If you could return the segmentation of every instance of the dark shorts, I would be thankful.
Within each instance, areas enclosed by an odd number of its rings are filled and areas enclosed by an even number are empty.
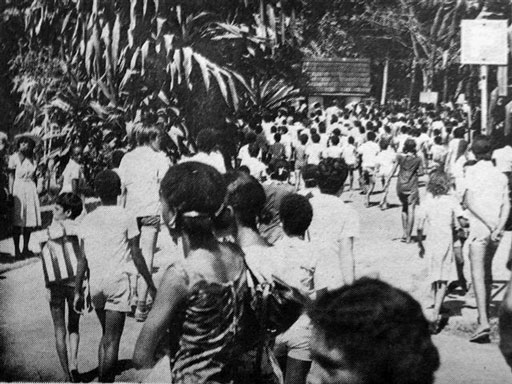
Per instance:
[[[414,206],[412,207],[419,205],[419,193],[416,189],[416,191],[406,192],[398,192],[398,197],[402,205],[403,209],[407,209],[410,206]]]
[[[365,184],[374,183],[375,183],[375,168],[373,167],[364,167],[363,170],[363,175],[362,173],[363,179]]]
[[[142,226],[150,226],[155,228],[158,230],[160,226],[160,216],[156,215],[152,216],[145,216],[137,217],[136,219],[139,231],[141,230]],[[159,223],[155,224],[151,224],[147,221],[151,221],[155,220],[155,222],[157,218]]]
[[[74,287],[68,285],[61,284],[57,285],[53,285],[48,288],[49,298],[49,302],[51,306],[58,306],[63,305],[67,301],[69,305],[73,305],[74,295]]]

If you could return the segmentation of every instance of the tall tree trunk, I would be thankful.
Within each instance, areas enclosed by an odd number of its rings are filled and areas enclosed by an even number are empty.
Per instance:
[[[445,67],[444,71],[443,69],[443,102],[447,103],[448,101],[448,68]]]
[[[387,89],[388,82],[389,64],[389,56],[386,56],[385,63],[383,71],[383,80],[382,85],[381,100],[379,104],[384,105],[386,101]]]
[[[417,67],[416,59],[414,58],[412,59],[411,70],[411,77],[409,93],[409,107],[411,107],[413,101],[414,93],[416,87]]]

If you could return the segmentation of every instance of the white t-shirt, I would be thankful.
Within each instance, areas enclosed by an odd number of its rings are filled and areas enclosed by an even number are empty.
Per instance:
[[[265,164],[260,161],[257,158],[251,157],[244,159],[241,164],[247,166],[249,169],[251,177],[252,176],[259,180],[266,174],[266,168]]]
[[[313,143],[309,145],[308,145],[305,152],[307,157],[307,164],[312,164],[317,165],[320,163],[322,151],[323,151],[323,146],[319,143]]]
[[[126,208],[136,217],[160,215],[159,189],[161,181],[170,167],[170,162],[163,152],[158,152],[147,146],[140,146],[129,152],[122,158],[119,169],[122,185],[126,190]]]
[[[247,145],[242,146],[239,151],[237,157],[242,163],[245,159],[250,158],[249,151],[249,144],[245,144]]]
[[[132,258],[128,240],[137,237],[139,234],[136,218],[125,209],[119,206],[99,206],[98,208],[85,216],[79,228],[79,235],[84,240],[85,254],[91,274],[91,280],[98,281],[106,277],[112,277],[124,273],[135,273],[136,271]]]
[[[223,155],[217,152],[212,152],[208,154],[204,152],[198,152],[198,153],[188,158],[183,158],[179,163],[191,162],[192,161],[199,162],[214,167],[219,172],[223,174],[227,172],[226,171]]]
[[[508,145],[504,147],[496,150],[492,153],[492,159],[495,160],[496,168],[501,172],[512,172],[512,147]]]
[[[351,144],[347,144],[343,149],[342,154],[344,160],[347,165],[352,166],[356,164],[357,159],[356,154],[356,150],[355,146]]]
[[[394,164],[396,158],[396,154],[393,150],[388,147],[388,149],[379,152],[376,158],[375,162],[379,169],[378,173],[381,175],[389,176],[393,170]]]
[[[362,155],[362,168],[371,167],[375,167],[376,163],[376,158],[380,151],[380,148],[378,144],[372,141],[368,141],[363,144],[358,148],[358,152]]]
[[[329,146],[331,147],[327,147],[323,152],[322,156],[325,158],[333,158],[337,159],[341,158],[342,152],[342,148],[338,146]]]
[[[322,258],[318,251],[311,242],[305,241],[295,237],[285,236],[274,244],[273,251],[275,256],[279,261],[279,270],[274,273],[278,278],[290,285],[299,289],[309,295],[313,294],[316,289],[317,282],[315,277],[318,261]]]
[[[314,215],[309,230],[310,239],[314,246],[322,256],[322,268],[321,276],[323,277],[318,279],[318,284],[315,284],[315,289],[321,289],[326,287],[329,289],[335,289],[343,284],[343,279],[340,261],[341,241],[346,238],[354,238],[359,237],[360,229],[360,222],[358,213],[351,207],[347,205],[339,198],[333,195],[322,194],[318,189],[305,189],[301,193],[307,196],[310,192],[313,196],[309,200],[313,208]]]
[[[63,182],[61,193],[67,193],[72,192],[72,179],[79,179],[77,180],[83,179],[83,174],[81,166],[77,162],[72,159],[70,159],[67,164],[62,174]]]
[[[397,152],[402,154],[404,145],[407,139],[412,138],[407,134],[400,134],[396,136]]]
[[[479,213],[481,218],[485,220],[487,224],[494,228],[498,226],[502,203],[508,198],[508,181],[506,176],[493,166],[491,161],[480,160],[475,164],[466,168],[465,172],[464,187],[467,194],[468,200],[471,204],[472,209]],[[473,236],[480,237],[488,236],[490,233],[489,229],[476,217],[468,211],[470,228],[470,232]]]

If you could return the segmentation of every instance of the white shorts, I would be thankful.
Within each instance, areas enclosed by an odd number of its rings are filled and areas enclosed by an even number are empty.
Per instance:
[[[94,308],[121,312],[131,312],[131,302],[132,290],[130,276],[128,273],[123,273],[112,277],[108,276],[97,280],[90,279],[90,290],[92,303]]]
[[[312,325],[310,319],[306,315],[302,315],[287,331],[277,336],[275,342],[274,353],[277,358],[286,356],[301,361],[311,361],[310,350],[310,341]]]

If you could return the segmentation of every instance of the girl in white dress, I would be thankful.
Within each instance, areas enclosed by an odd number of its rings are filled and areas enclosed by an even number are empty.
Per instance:
[[[454,195],[450,194],[450,182],[447,174],[441,171],[436,171],[431,174],[427,187],[428,196],[418,209],[418,243],[420,250],[420,257],[425,257],[428,267],[428,280],[434,292],[434,306],[431,317],[432,331],[438,332],[440,319],[439,314],[449,283],[457,280],[453,246],[454,232],[456,228],[461,226],[463,219],[462,208]],[[425,223],[428,223],[427,238],[423,243],[423,230]]]
[[[41,220],[40,205],[35,180],[36,164],[33,159],[33,155],[35,144],[34,140],[28,137],[21,137],[18,142],[18,151],[10,156],[8,166],[10,171],[9,186],[9,190],[14,199],[13,222],[13,235],[15,254],[15,258],[30,256],[28,248],[31,232],[37,227],[41,226]],[[23,252],[20,252],[19,240],[22,233],[23,235]]]

